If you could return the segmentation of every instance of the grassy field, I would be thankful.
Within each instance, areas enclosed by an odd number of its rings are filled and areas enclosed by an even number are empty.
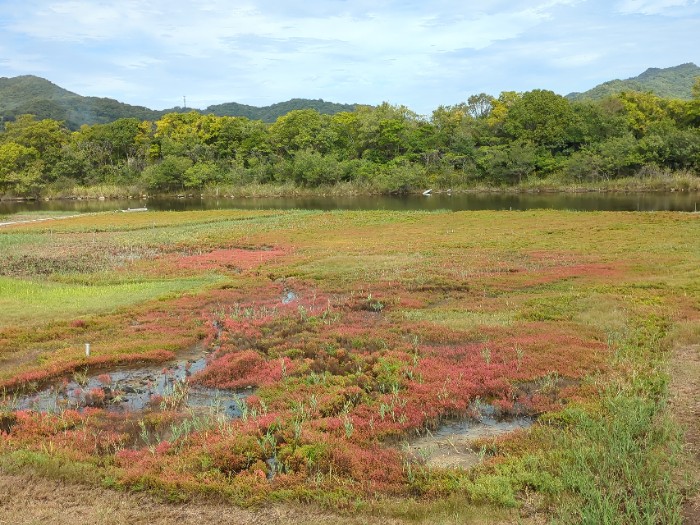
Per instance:
[[[5,226],[0,229],[0,465],[5,480],[29,474],[85,482],[105,488],[148,492],[164,501],[201,504],[288,509],[307,504],[317,518],[290,510],[289,522],[318,524],[336,512],[359,523],[680,523],[697,502],[697,419],[687,415],[698,407],[677,399],[698,399],[697,382],[682,362],[696,359],[700,341],[700,218],[698,214],[530,211],[526,212],[226,211],[103,214]],[[195,347],[209,349],[206,367],[188,379],[193,386],[246,391],[238,419],[230,419],[218,411],[185,409],[186,384],[141,412],[114,412],[98,391],[85,408],[46,413],[15,409],[18,400],[50,384],[59,385],[81,374],[108,374],[113,367],[171,360]],[[471,444],[482,461],[470,469],[436,467],[410,452],[410,440],[456,419],[473,417],[485,407],[497,418],[532,417],[531,427]],[[94,350],[88,358],[83,351],[86,341]]]

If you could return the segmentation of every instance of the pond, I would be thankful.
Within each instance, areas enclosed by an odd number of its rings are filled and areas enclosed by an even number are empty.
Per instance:
[[[43,412],[60,412],[65,409],[80,409],[90,406],[118,412],[132,412],[152,408],[188,408],[193,409],[214,408],[219,412],[233,418],[241,416],[241,408],[246,398],[253,390],[241,391],[220,390],[189,383],[189,377],[205,368],[208,352],[196,351],[175,361],[159,365],[136,368],[121,366],[98,373],[77,372],[63,381],[31,393],[19,395],[10,400],[9,405],[14,410],[33,410]]]
[[[412,439],[404,444],[403,448],[408,457],[423,463],[428,467],[447,468],[459,468],[468,469],[481,463],[486,457],[484,452],[475,448],[475,443],[482,439],[494,438],[521,429],[526,429],[534,424],[535,419],[528,416],[523,416],[499,418],[492,413],[485,412],[476,418],[452,421],[446,422],[433,431],[426,431],[424,435]]]
[[[67,200],[24,202],[0,201],[0,216],[32,211],[93,212],[145,207],[150,210],[177,211],[227,209],[255,209],[358,210],[436,210],[443,209],[455,211],[472,210],[514,210],[547,209],[583,211],[674,211],[691,212],[700,210],[700,193],[685,192],[631,193],[483,193],[386,196],[325,196],[303,197],[247,198],[156,198],[140,200]]]

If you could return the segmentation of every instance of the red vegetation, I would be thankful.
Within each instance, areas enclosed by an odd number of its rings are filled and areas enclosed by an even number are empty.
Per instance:
[[[286,255],[286,251],[279,248],[249,249],[240,248],[230,248],[226,249],[217,249],[209,252],[183,255],[179,253],[170,253],[157,257],[157,264],[153,267],[151,261],[145,271],[152,271],[156,269],[161,274],[177,275],[184,274],[188,275],[211,271],[236,272],[236,273],[251,270]]]
[[[256,352],[249,350],[225,354],[209,363],[208,367],[203,371],[193,376],[191,380],[196,383],[218,388],[233,389],[248,387],[256,387],[270,384],[280,381],[285,374],[291,372],[293,368],[292,362],[287,358],[283,358],[273,361],[267,361]]]
[[[246,401],[245,418],[194,428],[176,437],[174,429],[187,415],[161,410],[162,398],[154,396],[140,426],[126,416],[119,421],[97,409],[105,402],[102,388],[79,393],[91,408],[58,416],[19,412],[1,447],[32,447],[46,437],[65,455],[110,455],[123,483],[149,487],[225,486],[257,498],[275,489],[304,487],[337,488],[339,482],[349,490],[365,493],[405,494],[409,486],[402,453],[392,443],[418,429],[437,427],[445,418],[474,416],[475,402],[492,406],[499,415],[534,414],[560,408],[562,404],[581,395],[580,378],[606,369],[607,347],[597,329],[556,321],[523,319],[501,325],[451,329],[437,323],[410,321],[409,313],[447,301],[484,313],[504,310],[501,292],[575,278],[610,280],[620,269],[579,257],[532,252],[513,262],[491,262],[484,256],[473,275],[460,274],[460,257],[446,258],[427,279],[412,275],[401,281],[326,284],[330,290],[291,277],[276,280],[252,274],[241,277],[242,284],[178,298],[137,311],[90,321],[90,326],[73,323],[69,327],[100,331],[104,341],[115,338],[122,348],[138,339],[143,348],[156,344],[175,349],[194,345],[213,350],[205,369],[189,378],[192,383],[220,389],[258,388]],[[254,269],[287,253],[283,249],[249,250],[234,248],[183,256],[169,254],[158,259],[159,269],[167,273]],[[10,390],[31,382],[42,383],[86,366],[93,370],[118,364],[165,361],[175,357],[171,351],[155,350],[121,354],[116,352],[89,358],[59,360],[0,382]],[[102,374],[99,381],[110,385],[109,374]]]
[[[135,354],[109,355],[85,357],[84,359],[55,363],[45,368],[26,372],[0,383],[0,387],[12,391],[30,383],[41,384],[61,376],[69,374],[78,370],[91,369],[97,369],[114,366],[131,364],[161,362],[172,360],[176,356],[173,352],[162,350],[156,350],[150,352]]]
[[[244,270],[254,268],[271,260],[285,255],[285,251],[278,249],[256,250],[239,249],[235,248],[231,249],[222,249],[199,255],[194,255],[182,257],[177,259],[177,267],[201,270],[212,270],[220,267],[231,268],[238,268]]]

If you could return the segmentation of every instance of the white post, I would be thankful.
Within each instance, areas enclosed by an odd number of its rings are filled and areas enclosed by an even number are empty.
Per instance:
[[[86,357],[89,357],[90,355],[90,343],[86,343],[85,346],[85,353]]]

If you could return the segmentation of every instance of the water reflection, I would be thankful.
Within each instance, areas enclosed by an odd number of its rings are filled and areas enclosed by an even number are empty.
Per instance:
[[[178,211],[225,209],[286,209],[331,210],[339,209],[356,210],[436,210],[443,209],[455,211],[472,210],[517,210],[548,209],[582,211],[697,211],[700,204],[700,193],[676,192],[658,193],[581,193],[505,194],[501,193],[473,194],[447,194],[391,196],[339,196],[207,199],[197,197],[183,198],[157,198],[145,200],[117,200],[103,201],[73,200],[26,202],[0,202],[0,216],[31,211],[62,211],[89,212],[106,211],[146,206],[149,210]]]
[[[214,407],[221,413],[233,418],[241,415],[240,404],[252,391],[239,391],[221,390],[190,384],[188,380],[190,376],[204,369],[206,365],[206,356],[196,358],[184,359],[164,365],[155,365],[138,368],[131,368],[120,366],[102,373],[91,375],[76,373],[71,380],[51,385],[36,392],[17,396],[10,404],[12,409],[25,410],[29,409],[42,412],[59,412],[67,408],[80,409],[89,406],[104,408],[110,411],[123,412],[140,411],[150,407],[155,407],[168,402],[192,409]]]

